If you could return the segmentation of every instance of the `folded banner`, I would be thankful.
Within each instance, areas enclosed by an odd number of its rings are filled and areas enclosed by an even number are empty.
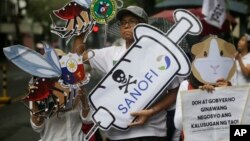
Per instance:
[[[202,11],[202,12],[205,16],[205,21],[209,24],[219,28],[221,28],[226,18],[226,8],[225,1],[223,0],[203,0]]]
[[[142,110],[148,107],[159,97],[162,92],[171,82],[177,76],[186,77],[190,72],[190,63],[184,52],[178,45],[178,44],[186,34],[191,34],[196,35],[200,33],[202,29],[200,22],[192,14],[185,10],[179,10],[174,13],[175,21],[177,22],[166,34],[151,26],[146,24],[140,24],[134,28],[134,33],[135,41],[125,54],[106,76],[98,84],[90,93],[89,100],[94,111],[92,118],[98,127],[104,130],[108,129],[112,126],[122,130],[128,129],[128,124],[132,122],[135,118],[130,115],[131,112]]]
[[[245,108],[249,110],[249,108],[245,106],[249,95],[250,86],[240,86],[238,87],[226,87],[216,88],[212,95],[206,91],[196,90],[189,91],[185,91],[181,92],[181,97],[182,105],[186,106],[182,106],[183,124],[184,135],[185,141],[200,141],[202,137],[202,141],[210,141],[229,140],[229,129],[230,125],[240,124],[243,114]]]

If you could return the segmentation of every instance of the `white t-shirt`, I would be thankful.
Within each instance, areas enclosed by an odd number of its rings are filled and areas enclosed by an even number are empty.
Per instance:
[[[40,133],[40,135],[41,139],[38,141],[84,141],[84,135],[82,130],[81,130],[83,121],[85,123],[90,123],[90,119],[91,113],[89,113],[87,117],[83,118],[81,114],[81,104],[78,105],[80,106],[78,106],[72,110],[66,112],[62,112],[58,113],[58,117],[57,115],[55,115],[48,119],[44,119],[44,123],[42,125],[38,126],[37,126],[33,123],[31,119],[30,118],[31,126],[35,132]]]
[[[235,80],[234,84],[237,85],[244,85],[250,83],[250,77],[248,77],[244,76],[242,72],[238,61],[236,61],[237,69],[236,73],[234,77],[235,77],[234,80],[235,78],[234,82]],[[250,64],[250,53],[248,53],[248,54],[242,57],[243,64],[246,66],[248,64]]]
[[[149,119],[149,121],[142,126],[132,127],[125,131],[123,131],[113,128],[107,131],[105,131],[106,136],[110,139],[113,140],[118,140],[132,138],[150,136],[155,136],[162,137],[166,136],[166,112],[167,111],[163,110],[162,111],[156,114]],[[125,46],[123,47],[111,46],[113,47],[102,48],[104,49],[92,50],[95,52],[95,56],[91,59],[89,61],[92,68],[100,69],[103,73],[107,74],[113,67],[116,62],[125,54],[126,50]],[[172,82],[168,87],[167,89],[171,89],[175,88],[179,86],[180,80],[181,79],[177,78],[172,81]]]
[[[181,97],[180,93],[181,91],[185,91],[189,89],[188,88],[189,82],[186,80],[184,80],[180,85],[177,95],[176,103],[176,107],[174,119],[174,122],[176,129],[181,130],[182,130],[183,126],[182,128],[182,108]]]
[[[125,46],[123,47],[119,46],[111,46],[113,47],[108,47],[100,49],[93,50],[95,54],[95,56],[89,60],[90,64],[92,68],[95,68],[101,71],[102,73],[107,74],[113,67],[118,60],[125,54],[126,50],[127,50]],[[91,56],[92,55],[90,51],[89,56]]]

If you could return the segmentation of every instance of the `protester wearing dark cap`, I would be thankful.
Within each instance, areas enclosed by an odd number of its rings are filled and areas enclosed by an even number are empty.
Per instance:
[[[147,109],[132,113],[130,114],[136,117],[136,120],[129,125],[131,127],[127,130],[123,131],[112,128],[106,132],[105,130],[105,134],[109,141],[154,141],[166,141],[166,113],[165,109],[169,108],[171,106],[175,103],[177,91],[178,91],[179,81],[175,80],[168,86],[168,94],[158,102],[151,107]],[[91,67],[99,70],[106,74],[111,70],[116,62],[124,55],[127,50],[132,44],[134,41],[133,30],[135,26],[139,23],[148,23],[148,17],[145,11],[141,8],[137,6],[130,6],[123,9],[118,12],[116,18],[119,23],[120,33],[121,37],[125,40],[125,45],[120,47],[114,46],[104,48],[100,49],[94,50],[95,56],[89,60]],[[88,59],[88,55],[84,54],[84,60]],[[78,38],[76,39],[82,41],[82,38]]]
[[[148,16],[146,12],[141,8],[137,6],[130,6],[121,10],[117,13],[116,18],[118,21],[121,21],[123,16],[127,14],[132,14],[141,20],[141,23],[148,23]]]

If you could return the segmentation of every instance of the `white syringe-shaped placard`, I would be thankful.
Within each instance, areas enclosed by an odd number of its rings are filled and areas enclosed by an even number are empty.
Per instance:
[[[149,33],[151,34],[146,36],[150,36],[151,36],[164,41],[164,44],[168,45],[168,49],[169,49],[174,53],[180,53],[179,49],[178,44],[187,34],[193,35],[197,35],[201,33],[202,29],[201,23],[199,21],[193,14],[186,10],[181,9],[177,9],[174,13],[174,19],[176,22],[168,31],[166,34],[160,31],[153,31]],[[178,59],[182,64],[182,68],[184,68],[179,71],[179,75],[189,73],[187,72],[183,72],[190,66],[186,66],[190,64],[188,62],[187,64],[186,56],[180,55]],[[145,35],[150,32],[145,32],[145,31],[144,27],[138,26],[135,29],[135,38],[138,39],[142,36],[145,36]],[[165,34],[165,37],[160,35]],[[166,38],[170,40],[168,40],[164,39]]]
[[[108,130],[111,126],[123,130],[128,129],[128,124],[132,122],[135,118],[130,115],[131,112],[138,111],[149,107],[160,95],[165,88],[168,87],[172,80],[177,76],[187,76],[190,72],[190,62],[182,49],[177,45],[187,34],[198,35],[202,30],[202,26],[198,19],[188,11],[184,10],[176,10],[174,13],[176,23],[166,34],[147,24],[140,24],[135,27],[134,32],[135,42],[120,60],[102,80],[98,84],[90,93],[89,100],[94,111],[92,119],[96,125],[90,130],[85,139],[88,140],[98,127],[103,130]]]

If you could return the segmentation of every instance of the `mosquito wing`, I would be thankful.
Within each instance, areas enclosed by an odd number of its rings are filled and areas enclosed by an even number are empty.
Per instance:
[[[61,70],[59,73],[57,67],[56,69],[40,54],[24,46],[20,45],[16,45],[12,46],[6,47],[3,49],[5,55],[7,58],[21,69],[26,72],[34,76],[42,77],[47,78],[61,77]]]
[[[58,57],[56,54],[55,50],[47,44],[48,43],[43,42],[45,54],[43,56],[47,61],[55,70],[56,71],[60,74],[61,74],[61,68]]]

